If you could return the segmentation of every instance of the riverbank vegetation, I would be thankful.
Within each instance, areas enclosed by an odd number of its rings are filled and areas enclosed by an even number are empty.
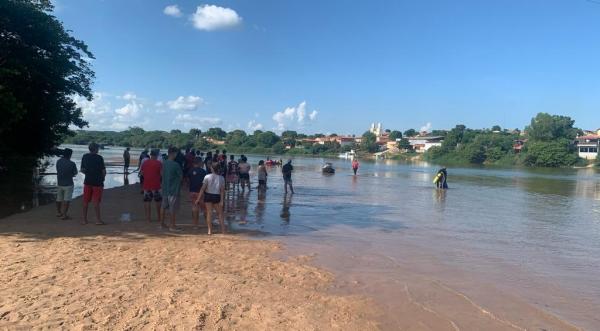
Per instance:
[[[198,129],[192,129],[187,132],[183,132],[179,130],[163,131],[146,131],[140,128],[131,128],[122,132],[108,131],[92,131],[78,130],[74,136],[65,138],[64,143],[79,144],[87,144],[94,142],[104,145],[112,145],[145,148],[154,147],[166,149],[170,146],[177,146],[183,148],[193,148],[201,150],[224,149],[232,153],[288,155],[332,155],[351,150],[347,147],[343,149],[338,142],[329,141],[319,144],[302,141],[324,137],[323,134],[306,135],[289,130],[283,132],[279,135],[270,131],[257,130],[250,134],[242,130],[235,130],[227,132],[220,128],[211,128],[205,131]]]
[[[75,126],[81,128],[88,124],[83,120],[81,109],[76,106],[73,98],[92,99],[91,82],[95,78],[89,62],[94,57],[84,42],[75,38],[71,34],[52,13],[53,8],[49,1],[7,0],[0,2],[0,107],[3,113],[3,120],[0,124],[0,169],[4,172],[19,169],[31,169],[42,156],[49,155],[62,140],[71,133],[69,127]]]
[[[574,121],[570,117],[543,113],[539,113],[522,132],[518,130],[502,130],[497,126],[490,130],[477,130],[467,128],[463,125],[458,125],[446,133],[441,147],[433,147],[424,155],[425,159],[439,163],[458,164],[484,164],[517,165],[544,167],[556,167],[571,166],[580,162],[573,142],[579,130],[574,127]]]

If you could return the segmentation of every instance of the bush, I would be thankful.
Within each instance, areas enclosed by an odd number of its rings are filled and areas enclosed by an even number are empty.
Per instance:
[[[570,166],[576,163],[578,158],[569,140],[565,139],[560,139],[560,140],[544,142],[539,141],[528,144],[524,161],[525,165],[544,167],[557,167]]]
[[[470,163],[477,164],[482,164],[486,159],[486,157],[484,149],[480,146],[472,144],[470,144],[465,146],[465,147],[461,149],[461,153],[463,158]]]

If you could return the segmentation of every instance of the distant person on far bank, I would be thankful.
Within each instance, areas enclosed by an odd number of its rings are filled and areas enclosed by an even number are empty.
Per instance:
[[[161,223],[161,208],[162,196],[160,191],[161,189],[161,181],[162,163],[158,159],[160,153],[158,149],[153,149],[150,154],[150,158],[142,164],[140,172],[144,178],[144,183],[142,184],[144,205],[146,220],[151,223],[151,204],[153,200],[155,202],[158,222]]]
[[[73,179],[77,174],[77,168],[75,163],[71,159],[73,150],[66,148],[63,152],[63,156],[56,162],[57,178],[57,186],[58,184],[56,202],[57,214],[56,216],[64,220],[70,219],[68,212],[69,206],[72,199],[74,184]]]
[[[434,183],[438,189],[446,189],[448,188],[447,181],[447,171],[446,167],[441,167],[443,168],[439,169],[434,179]]]
[[[87,224],[88,220],[87,216],[88,212],[89,203],[93,202],[96,218],[96,225],[105,225],[101,218],[100,207],[103,191],[104,182],[106,174],[106,170],[103,158],[102,156],[98,155],[99,145],[95,143],[91,143],[89,146],[89,152],[83,156],[81,163],[81,172],[85,174],[83,196],[83,219],[82,224]]]
[[[180,204],[180,191],[183,174],[182,166],[177,162],[175,160],[178,154],[181,154],[179,149],[175,147],[170,147],[168,150],[168,159],[163,163],[162,180],[161,186],[162,190],[161,221],[161,226],[166,227],[165,218],[166,213],[168,212],[170,216],[170,221],[169,230],[174,231],[181,231],[176,226],[176,217]]]
[[[124,167],[124,173],[127,174],[128,174],[128,169],[130,165],[131,156],[130,155],[130,149],[128,146],[123,153]]]
[[[203,200],[206,206],[206,220],[208,228],[208,235],[212,234],[212,213],[214,209],[217,213],[222,234],[225,234],[224,213],[223,209],[225,189],[225,178],[216,172],[218,166],[218,162],[213,162],[211,165],[212,172],[205,176],[199,196],[196,201],[197,205]]]
[[[357,171],[358,171],[360,165],[358,160],[356,158],[352,160],[352,168],[354,175],[357,175]]]
[[[286,195],[288,191],[288,185],[290,189],[292,194],[294,194],[294,191],[292,183],[292,174],[293,170],[292,161],[290,158],[287,163],[282,167],[282,171],[284,183],[284,187],[285,193]]]

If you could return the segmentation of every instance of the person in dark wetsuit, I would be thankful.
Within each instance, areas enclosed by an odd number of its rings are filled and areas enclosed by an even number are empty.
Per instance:
[[[437,176],[440,176],[436,183],[436,187],[442,189],[446,189],[448,188],[447,181],[447,171],[446,167],[444,167],[437,171],[436,177]]]

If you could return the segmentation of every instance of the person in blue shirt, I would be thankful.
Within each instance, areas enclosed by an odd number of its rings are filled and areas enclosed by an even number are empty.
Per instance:
[[[196,157],[193,161],[193,166],[188,170],[187,177],[189,184],[189,188],[190,200],[192,203],[192,209],[193,223],[195,228],[198,228],[199,224],[199,216],[201,209],[204,214],[205,212],[205,206],[203,201],[198,199],[202,186],[204,179],[207,174],[203,167],[204,163],[201,157]]]

